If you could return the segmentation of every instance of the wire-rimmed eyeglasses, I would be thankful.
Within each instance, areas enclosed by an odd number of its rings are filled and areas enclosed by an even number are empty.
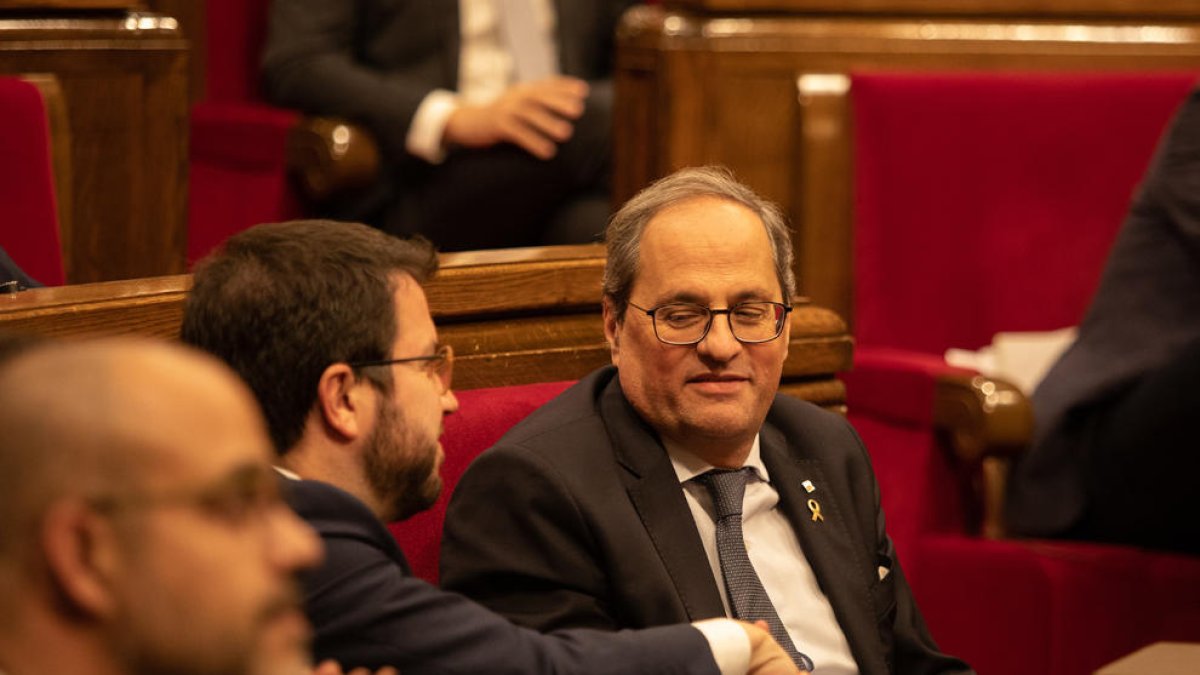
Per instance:
[[[346,364],[353,368],[361,368],[393,365],[406,363],[423,362],[428,373],[436,378],[440,383],[442,392],[449,391],[451,384],[454,357],[451,345],[438,345],[434,354],[394,359],[350,362]]]
[[[656,336],[663,343],[674,345],[692,345],[704,340],[712,326],[714,315],[725,314],[732,334],[739,342],[752,344],[768,342],[778,338],[784,328],[786,317],[793,307],[777,302],[755,301],[738,303],[725,309],[715,309],[692,303],[669,303],[648,309],[631,302],[627,304],[651,316]]]

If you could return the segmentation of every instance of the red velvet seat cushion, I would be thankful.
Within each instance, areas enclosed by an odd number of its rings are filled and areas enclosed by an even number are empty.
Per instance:
[[[405,521],[389,526],[407,556],[415,575],[433,583],[437,583],[441,532],[446,509],[452,490],[467,467],[476,456],[494,444],[515,424],[570,386],[574,382],[554,382],[456,392],[460,407],[458,413],[446,418],[443,440],[445,460],[440,470],[444,483],[443,493],[432,508]]]
[[[65,284],[51,154],[51,142],[46,109],[41,95],[36,86],[16,78],[0,77],[0,243],[16,264],[37,281],[47,285]]]
[[[919,576],[913,588],[932,633],[945,651],[968,657],[980,673],[1028,672],[1058,675],[1087,675],[1105,664],[1146,645],[1161,640],[1200,641],[1200,558],[1077,542],[1027,541],[987,541],[955,535],[926,536],[917,553]]]

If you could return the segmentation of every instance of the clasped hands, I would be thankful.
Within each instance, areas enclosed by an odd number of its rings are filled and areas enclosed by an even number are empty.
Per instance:
[[[768,631],[766,621],[757,621],[753,623],[739,622],[749,637],[751,646],[751,656],[748,675],[795,675],[799,674],[808,675],[808,671],[800,671],[790,657],[784,650],[771,636]]]

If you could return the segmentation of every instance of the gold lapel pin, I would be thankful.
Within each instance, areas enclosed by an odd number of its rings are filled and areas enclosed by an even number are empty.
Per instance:
[[[819,503],[814,499],[808,499],[807,504],[812,514],[812,521],[823,521],[824,517],[821,512]]]

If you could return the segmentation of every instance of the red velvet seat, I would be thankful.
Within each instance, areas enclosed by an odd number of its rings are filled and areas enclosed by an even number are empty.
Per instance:
[[[233,234],[258,223],[285,220],[301,216],[299,201],[288,180],[285,161],[287,134],[300,117],[296,112],[265,105],[258,90],[259,57],[265,38],[269,0],[205,0],[207,20],[207,99],[192,106],[188,260],[191,264]]]
[[[53,286],[65,283],[51,150],[51,139],[46,106],[37,86],[15,77],[0,77],[0,244],[17,264],[30,276],[43,284]]]
[[[441,496],[431,509],[400,523],[391,524],[390,529],[401,544],[415,575],[436,584],[438,576],[438,564],[442,526],[450,495],[458,480],[474,458],[498,441],[506,431],[533,411],[559,394],[574,382],[553,382],[455,392],[460,404],[459,412],[446,418],[443,441],[445,460],[441,468],[444,485]]]
[[[934,428],[933,405],[937,377],[949,370],[940,355],[948,347],[979,348],[998,331],[1055,329],[1078,323],[1093,292],[1108,251],[1161,132],[1196,80],[1196,74],[880,74],[855,74],[849,91],[854,112],[855,272],[855,371],[846,375],[849,415],[871,449],[892,533],[930,628],[943,648],[970,661],[980,673],[1021,672],[1080,675],[1150,642],[1166,639],[1200,640],[1200,559],[1118,547],[1072,542],[986,540],[963,532],[970,521],[949,454]]]

